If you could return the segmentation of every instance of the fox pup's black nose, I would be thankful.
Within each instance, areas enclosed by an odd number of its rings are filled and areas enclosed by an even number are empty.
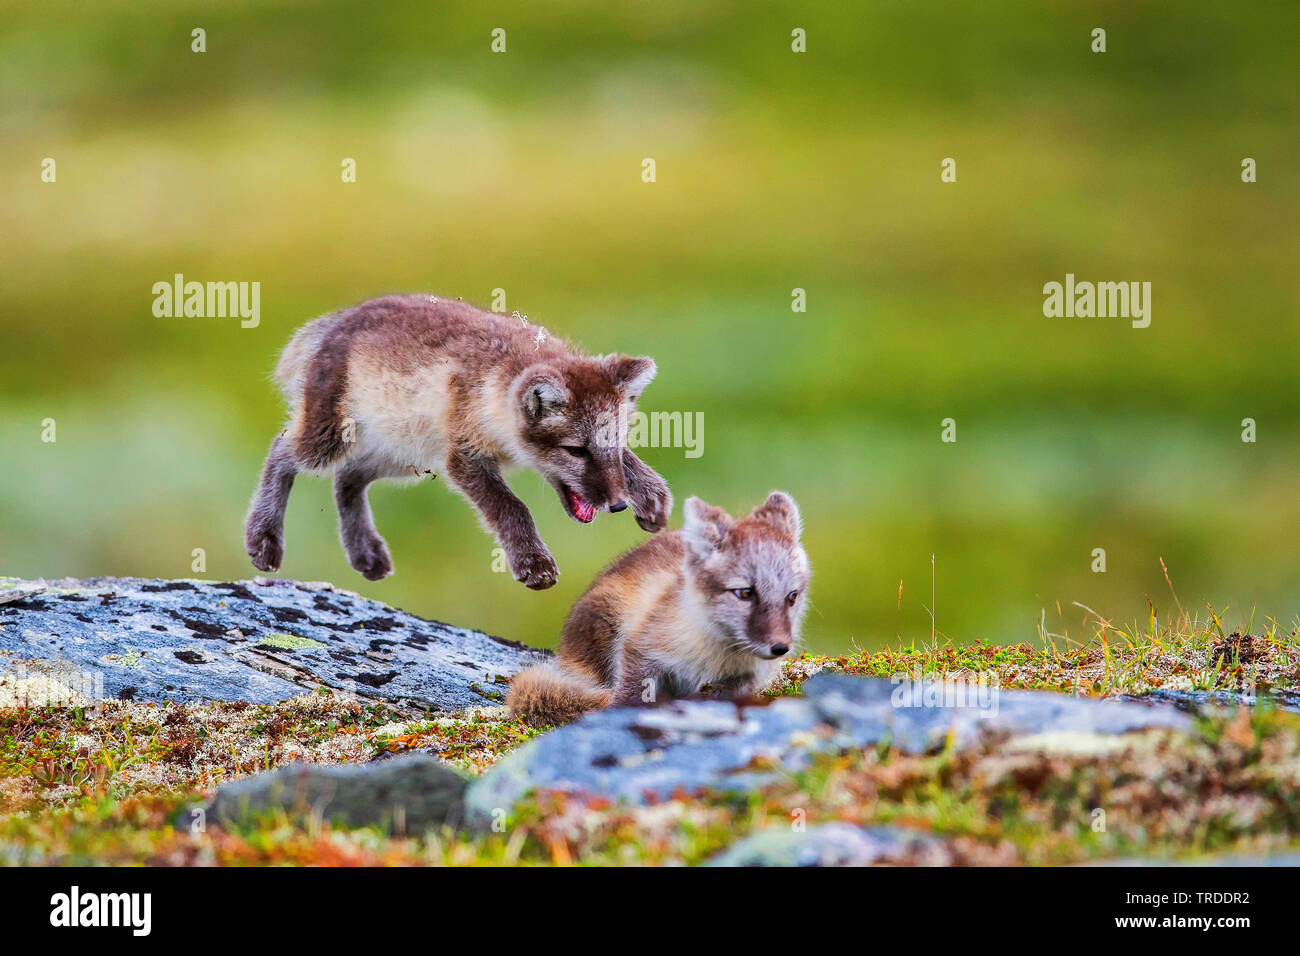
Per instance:
[[[774,657],[778,657],[782,656],[788,652],[789,646],[785,644],[774,644],[769,648]]]
[[[609,504],[608,509],[612,513],[617,513],[625,510],[629,506],[625,500],[620,500]]]

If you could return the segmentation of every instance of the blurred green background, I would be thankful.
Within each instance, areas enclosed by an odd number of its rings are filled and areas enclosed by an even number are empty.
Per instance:
[[[661,366],[644,408],[704,412],[704,456],[645,450],[675,491],[743,511],[779,486],[801,502],[815,571],[808,644],[826,652],[930,635],[932,553],[937,631],[958,641],[1035,639],[1041,613],[1050,631],[1078,634],[1083,604],[1123,621],[1172,604],[1160,557],[1187,608],[1231,606],[1228,623],[1299,612],[1297,357],[1296,11],[1293,3],[768,3],[146,3],[4,3],[0,39],[0,574],[191,576],[192,549],[206,549],[206,578],[251,577],[240,525],[267,444],[283,419],[269,376],[279,349],[302,321],[388,291],[427,291],[489,305],[496,287],[515,309],[592,351],[649,352]],[[285,575],[333,582],[425,615],[550,645],[568,608],[603,563],[644,537],[626,514],[577,527],[534,474],[514,478],[564,572],[556,589],[536,594],[491,569],[493,544],[466,503],[437,483],[376,489],[371,497],[398,574],[372,585],[347,567],[326,482],[300,478],[288,512]],[[1041,287],[1070,271],[1081,279],[1153,282],[1153,324],[1139,331],[1120,319],[1045,319]],[[262,325],[243,330],[236,319],[154,318],[151,285],[180,271],[189,279],[260,281]],[[1090,52],[1090,30],[1107,28],[1107,53]],[[342,158],[357,159],[358,183],[340,182]],[[957,159],[957,183],[940,183],[942,158]],[[57,183],[40,182],[42,158],[57,159]],[[806,29],[808,53],[791,53],[792,28]],[[1258,161],[1258,183],[1240,182],[1245,156]],[[207,30],[207,53],[190,52],[192,28]],[[944,417],[957,420],[957,443],[939,441]],[[807,289],[807,313],[790,311],[793,288]],[[657,160],[657,183],[641,182],[642,158]],[[1241,442],[1244,417],[1257,420],[1258,443]],[[494,27],[506,29],[507,53],[490,52]],[[1107,573],[1091,572],[1093,548],[1106,548]],[[57,442],[41,442],[44,418],[56,419]]]

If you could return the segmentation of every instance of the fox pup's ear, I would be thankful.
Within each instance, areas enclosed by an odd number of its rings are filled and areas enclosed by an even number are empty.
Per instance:
[[[519,377],[518,393],[524,413],[531,419],[540,419],[548,417],[564,408],[569,402],[571,397],[559,373],[549,365],[541,364],[526,369]]]
[[[797,540],[800,538],[802,529],[801,518],[798,508],[792,497],[782,491],[773,491],[762,506],[755,509],[754,516],[773,524]]]
[[[710,506],[699,498],[694,496],[687,499],[684,506],[684,521],[683,534],[689,549],[696,558],[702,560],[706,558],[720,546],[733,522],[731,517],[721,508]]]
[[[615,355],[607,359],[614,385],[630,400],[636,400],[653,379],[657,371],[656,363],[649,357],[629,357]]]

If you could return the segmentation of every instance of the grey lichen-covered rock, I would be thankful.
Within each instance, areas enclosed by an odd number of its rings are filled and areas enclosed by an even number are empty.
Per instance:
[[[1300,867],[1300,853],[1290,852],[1281,852],[1276,854],[1207,856],[1186,858],[1174,860],[1154,858],[1123,858],[1089,862],[1081,865],[1085,866],[1126,867],[1223,867],[1231,868],[1240,867],[1282,867],[1291,868]]]
[[[460,821],[463,795],[468,781],[445,764],[425,755],[409,755],[378,763],[354,765],[320,765],[296,764],[222,785],[202,808],[206,823],[235,824],[274,809],[295,816],[313,815],[325,822],[338,822],[350,827],[377,826],[388,832],[416,834],[444,824],[456,825]]]
[[[625,708],[595,712],[574,723],[537,738],[507,756],[473,784],[467,798],[467,813],[472,824],[481,826],[506,813],[528,792],[535,789],[586,793],[637,803],[647,796],[664,799],[680,789],[688,793],[706,787],[745,789],[770,781],[772,766],[801,765],[818,732],[819,719],[805,700],[783,698],[766,707],[742,708],[724,701],[680,701],[653,708]]]
[[[768,829],[745,837],[708,862],[709,866],[740,867],[846,867],[879,864],[944,865],[949,861],[942,842],[933,837],[894,827],[861,827],[841,822],[809,826],[806,830],[784,829]]]
[[[1300,692],[1290,688],[1278,688],[1258,693],[1241,690],[1218,690],[1214,691],[1159,688],[1142,695],[1122,695],[1121,700],[1142,704],[1172,704],[1183,710],[1199,713],[1213,712],[1219,710],[1231,712],[1241,705],[1252,706],[1265,701],[1281,710],[1300,713]]]
[[[923,753],[947,745],[949,739],[955,747],[969,747],[988,734],[1017,736],[1074,732],[1112,736],[1154,726],[1186,731],[1193,724],[1189,716],[1172,707],[1150,707],[1128,702],[1077,697],[1048,691],[1005,690],[956,682],[867,680],[844,675],[818,675],[806,683],[803,691],[821,717],[837,729],[837,741],[851,747],[885,740],[905,751]]]
[[[322,686],[415,709],[457,710],[499,698],[509,675],[538,659],[538,652],[482,633],[425,620],[327,584],[268,579],[228,583],[185,580],[110,578],[33,582],[0,577],[0,596],[18,594],[19,599],[0,602],[0,692],[34,685],[68,691],[71,698],[119,698],[188,703],[208,700],[279,701]]]
[[[466,799],[469,822],[479,826],[509,810],[531,790],[575,792],[633,802],[703,789],[744,790],[769,782],[774,776],[806,767],[812,754],[889,744],[910,752],[929,752],[945,746],[970,747],[988,734],[1021,737],[1079,734],[1111,736],[1146,728],[1191,729],[1191,717],[1175,708],[1071,697],[1048,692],[1002,691],[992,687],[963,699],[948,685],[932,687],[923,681],[910,684],[840,675],[818,675],[804,684],[804,698],[778,699],[768,706],[746,707],[719,701],[679,701],[655,708],[624,708],[594,713],[526,744],[472,784]]]

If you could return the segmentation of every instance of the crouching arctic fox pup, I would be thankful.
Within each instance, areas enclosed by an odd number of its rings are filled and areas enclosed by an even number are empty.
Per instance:
[[[296,473],[332,474],[342,543],[352,567],[372,581],[393,573],[387,545],[376,531],[367,499],[367,486],[378,478],[418,480],[427,473],[442,476],[476,506],[505,551],[513,576],[533,590],[553,587],[559,572],[527,509],[502,478],[502,468],[519,465],[537,470],[553,486],[568,516],[587,524],[601,508],[616,513],[631,506],[639,526],[650,533],[665,529],[673,501],[664,480],[626,447],[627,412],[657,371],[650,357],[584,356],[536,325],[430,295],[386,296],[308,323],[288,342],[275,374],[292,410],[288,426],[273,441],[246,521],[245,544],[254,565],[265,572],[278,570],[284,554],[283,515]]]
[[[574,607],[565,625],[555,661],[527,669],[513,677],[507,700],[510,711],[536,725],[565,723],[591,710],[703,693],[724,697],[745,697],[762,689],[776,677],[781,659],[798,643],[811,570],[802,546],[800,517],[795,502],[784,492],[773,492],[761,506],[739,520],[693,496],[685,502],[683,530],[662,534],[627,553],[603,572]]]

